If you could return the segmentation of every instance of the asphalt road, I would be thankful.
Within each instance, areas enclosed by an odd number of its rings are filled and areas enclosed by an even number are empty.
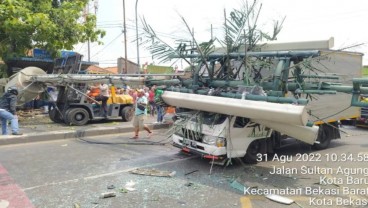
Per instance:
[[[345,176],[336,171],[340,168],[350,168],[351,172],[361,167],[368,167],[368,131],[349,127],[344,129],[343,139],[332,142],[331,148],[321,151],[312,151],[307,145],[293,144],[276,152],[256,165],[246,165],[236,160],[232,160],[232,165],[226,166],[211,165],[210,161],[191,155],[180,153],[178,149],[171,146],[164,130],[156,131],[152,139],[130,140],[131,133],[87,138],[16,145],[0,146],[0,208],[22,207],[52,208],[79,207],[104,207],[108,208],[123,207],[245,207],[286,207],[283,204],[266,199],[262,193],[250,193],[244,195],[244,188],[253,187],[247,190],[259,190],[268,191],[272,189],[292,190],[302,189],[301,193],[289,193],[286,197],[295,201],[289,207],[363,207],[355,203],[368,201],[367,194],[348,194],[340,193],[332,195],[305,192],[319,188],[331,191],[337,189],[342,191],[346,186],[353,190],[364,189],[367,185],[363,178],[368,178],[364,173],[350,175],[359,180],[356,184],[349,184]],[[148,170],[152,173],[173,174],[172,178],[134,174],[130,172],[137,169]],[[330,168],[333,172],[304,173],[302,167]],[[344,204],[336,204],[337,197],[342,200],[353,198],[355,206]],[[113,192],[117,195],[109,198],[101,198],[102,193]],[[284,173],[273,173],[284,168]]]

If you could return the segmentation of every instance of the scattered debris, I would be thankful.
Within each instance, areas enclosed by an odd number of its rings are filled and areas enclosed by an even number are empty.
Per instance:
[[[327,184],[325,184],[318,182],[313,183],[316,185],[324,186],[328,185],[332,185],[338,187],[339,187],[341,186],[335,183]]]
[[[284,204],[290,205],[290,204],[294,203],[294,200],[293,200],[289,198],[277,195],[271,194],[270,195],[266,195],[265,197],[273,201],[278,202]]]
[[[301,208],[304,208],[302,205],[295,201],[293,202]]]
[[[188,187],[189,187],[194,185],[195,184],[191,182],[187,182],[189,183],[183,184]]]
[[[239,191],[243,194],[244,194],[244,191],[246,187],[244,187],[246,186],[242,184],[235,180],[233,180],[230,184],[231,187]]]
[[[142,169],[138,168],[136,169],[128,172],[135,174],[144,175],[152,176],[167,177],[173,177],[176,173],[176,171],[168,172],[170,171],[163,171],[152,169]]]
[[[118,190],[120,191],[118,192],[123,193],[128,193],[128,190],[124,188],[122,188]]]
[[[188,175],[189,175],[198,171],[200,170],[195,170],[184,174],[185,176]]]
[[[116,193],[114,192],[105,192],[107,193],[102,193],[100,198],[106,198],[115,197],[116,195]]]
[[[60,146],[65,147],[69,145],[67,144],[64,144]]]
[[[115,186],[114,185],[111,185],[107,186],[107,189],[115,189]]]
[[[257,172],[255,175],[255,177],[260,178],[258,177],[263,177],[263,173],[258,174]]]
[[[124,188],[128,191],[132,191],[136,190],[134,187],[136,183],[134,181],[130,181],[126,183]]]
[[[177,203],[183,206],[187,203],[184,201],[178,201]]]
[[[223,166],[226,164],[227,167],[229,165],[225,163],[229,163],[230,160],[230,164],[231,162],[231,160],[226,159],[228,158],[221,160],[212,160],[208,163],[216,165]]]
[[[188,182],[183,185],[185,186],[192,189],[198,189],[199,187],[199,185],[192,182]]]
[[[73,206],[73,208],[80,208],[82,207],[78,204],[80,203],[74,203]]]

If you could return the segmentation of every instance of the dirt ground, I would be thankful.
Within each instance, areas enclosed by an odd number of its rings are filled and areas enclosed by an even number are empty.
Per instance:
[[[42,109],[36,109],[32,110],[20,110],[17,112],[18,116],[19,124],[24,126],[25,125],[36,125],[53,124],[53,123],[50,119],[47,113],[44,113]]]

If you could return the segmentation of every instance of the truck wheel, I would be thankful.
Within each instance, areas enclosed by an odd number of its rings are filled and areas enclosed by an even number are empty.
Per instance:
[[[260,152],[261,144],[259,140],[254,140],[256,141],[251,142],[248,148],[244,157],[242,158],[243,162],[250,164],[256,164],[257,162],[257,154]]]
[[[125,106],[121,111],[121,115],[122,119],[124,122],[128,122],[132,120],[134,112],[133,108],[130,106]]]
[[[326,133],[324,129],[321,127],[323,126],[321,126],[318,133],[318,136],[317,141],[320,143],[317,143],[313,144],[313,148],[317,150],[322,150],[328,148],[329,144],[330,146],[331,139]]]
[[[70,111],[74,108],[70,108],[66,110],[64,116],[64,123],[67,125],[71,125],[71,124],[68,118]]]
[[[61,115],[59,111],[55,108],[51,109],[49,112],[49,116],[50,120],[51,120],[56,123],[62,123],[63,121],[61,117]]]
[[[87,124],[90,119],[87,110],[86,110],[82,108],[74,108],[69,111],[67,115],[67,119],[71,125],[81,126]]]

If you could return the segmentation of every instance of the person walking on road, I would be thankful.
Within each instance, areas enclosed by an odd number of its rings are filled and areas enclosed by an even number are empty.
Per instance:
[[[132,139],[138,139],[139,137],[139,131],[142,129],[146,130],[148,132],[148,136],[149,138],[152,134],[152,132],[144,122],[144,117],[146,113],[147,103],[147,99],[144,94],[145,94],[145,91],[143,89],[139,89],[141,90],[138,90],[137,98],[135,104],[135,112],[133,120],[133,123],[135,136],[132,137]]]
[[[10,120],[11,124],[12,135],[22,135],[22,133],[19,133],[19,129],[18,120],[16,113],[16,109],[17,101],[18,90],[17,87],[12,86],[14,87],[9,87],[6,92],[2,97],[0,100],[0,117],[2,124],[2,135],[7,135],[8,133],[7,125]]]

